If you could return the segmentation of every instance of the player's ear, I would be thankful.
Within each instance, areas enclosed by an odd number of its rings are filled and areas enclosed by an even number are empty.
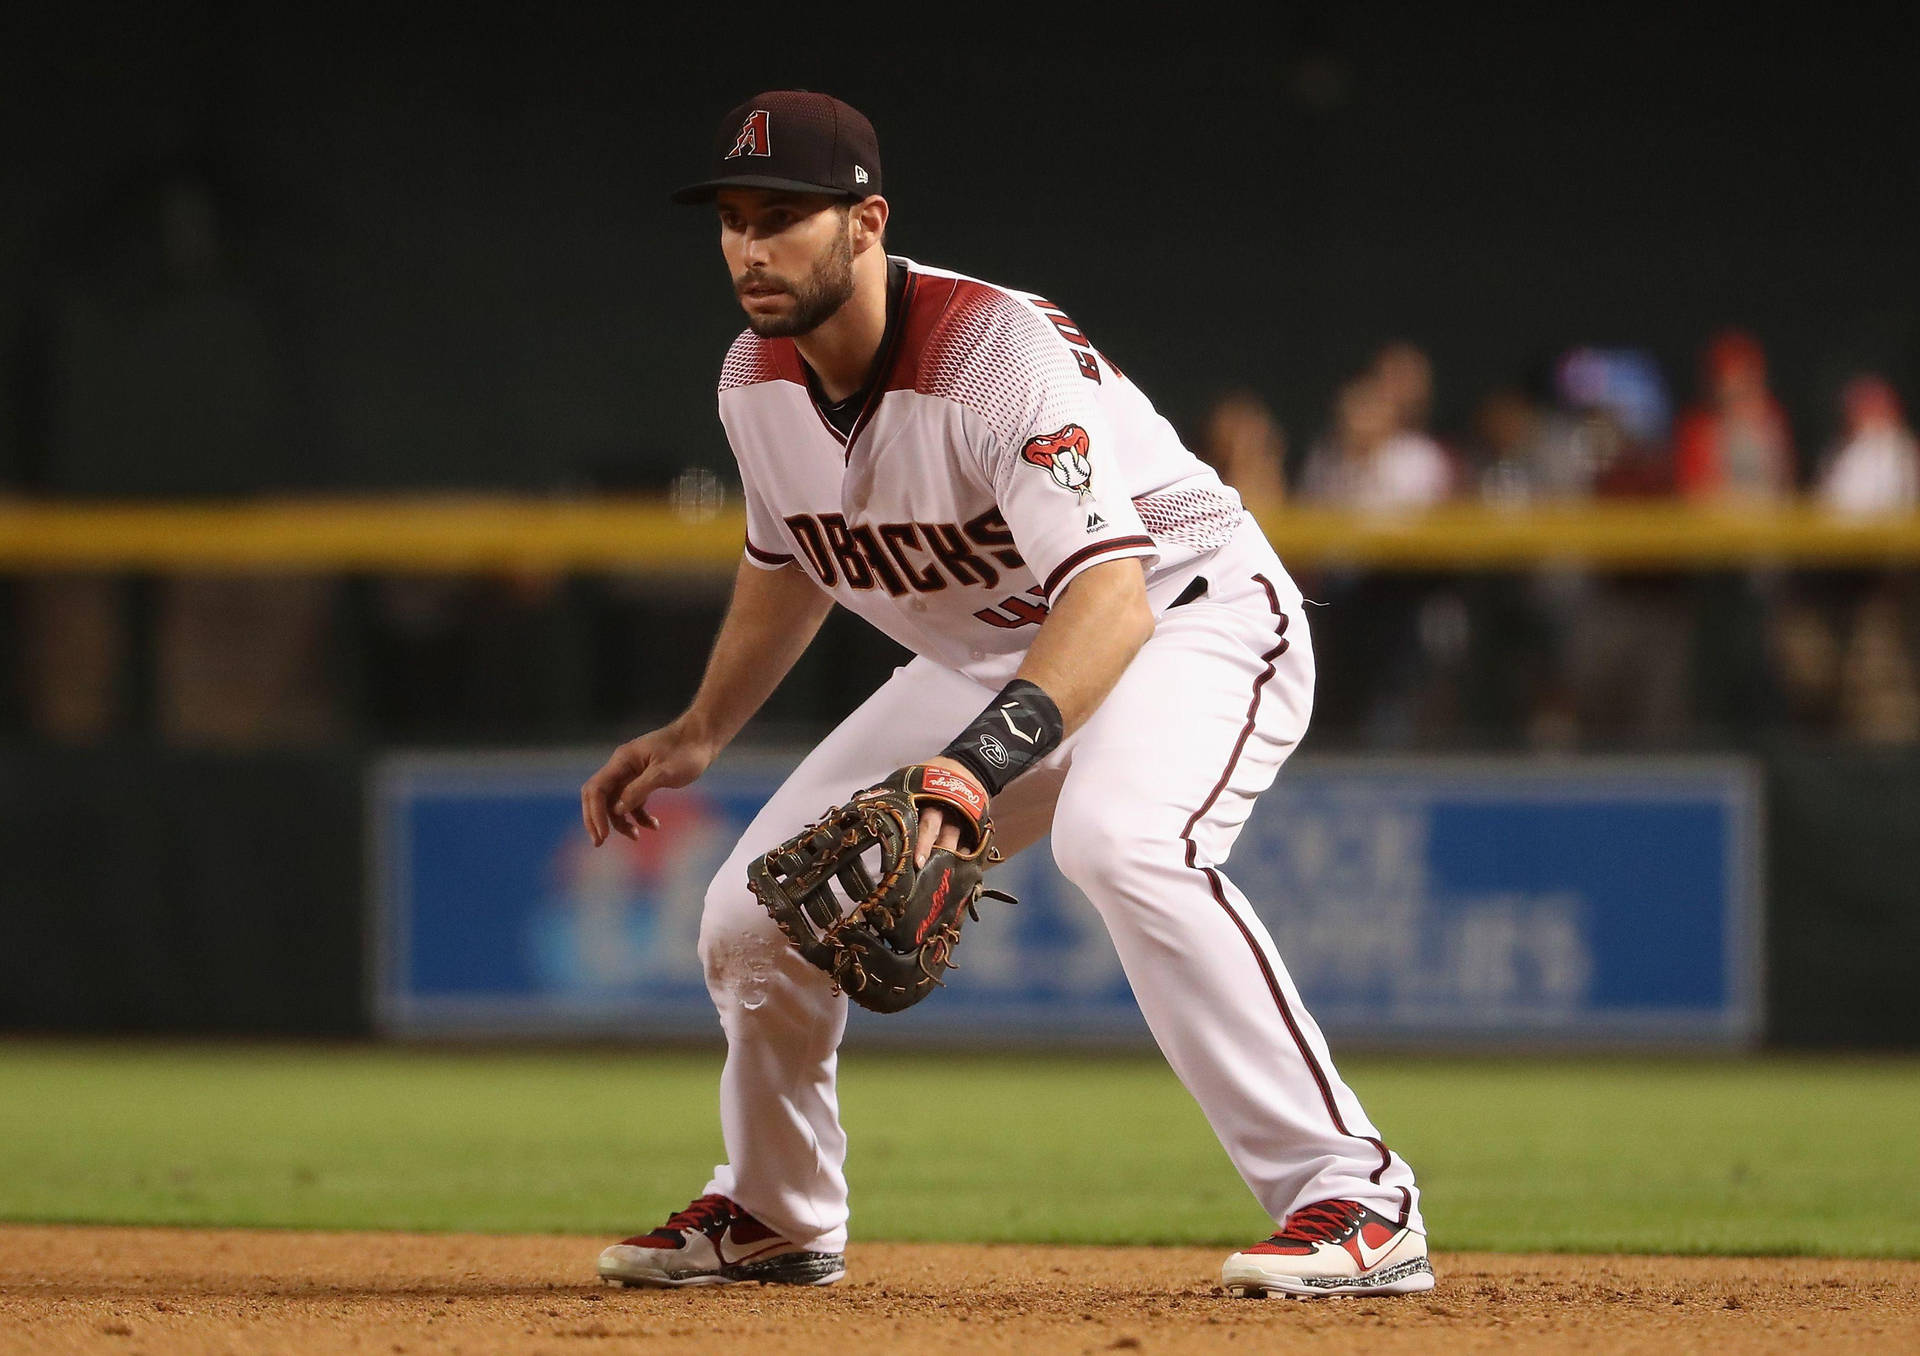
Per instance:
[[[848,211],[854,253],[858,254],[882,242],[890,210],[888,203],[883,197],[873,195],[854,203]]]

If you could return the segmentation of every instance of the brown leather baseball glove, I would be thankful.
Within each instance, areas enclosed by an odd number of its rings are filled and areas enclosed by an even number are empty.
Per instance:
[[[857,1004],[877,1012],[899,1012],[924,998],[950,967],[965,915],[978,919],[976,904],[982,895],[1013,903],[1012,896],[982,887],[984,869],[999,861],[984,792],[967,778],[946,769],[922,764],[904,768],[866,789],[748,867],[748,885],[800,954],[823,971]],[[922,805],[934,802],[963,827],[961,841],[955,849],[934,848],[924,868],[913,865]]]

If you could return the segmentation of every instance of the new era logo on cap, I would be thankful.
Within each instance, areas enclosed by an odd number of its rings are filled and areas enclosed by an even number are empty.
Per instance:
[[[747,116],[741,125],[733,147],[725,158],[732,159],[745,155],[766,157],[771,155],[770,115],[766,110],[754,109]]]
[[[827,194],[856,199],[883,192],[881,156],[872,124],[858,110],[824,93],[796,90],[764,91],[731,110],[718,130],[710,163],[712,177],[678,190],[672,197],[682,203],[710,202],[718,190],[728,187]],[[779,137],[774,136],[774,123],[779,123]]]

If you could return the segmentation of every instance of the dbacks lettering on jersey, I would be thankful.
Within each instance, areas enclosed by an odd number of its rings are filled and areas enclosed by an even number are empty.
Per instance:
[[[1084,499],[1091,491],[1090,437],[1078,424],[1069,424],[1056,432],[1031,438],[1022,448],[1021,456],[1027,463],[1046,470],[1057,484]]]
[[[995,587],[1001,575],[993,562],[1007,570],[1021,569],[1026,563],[1014,547],[1014,536],[997,508],[961,524],[900,522],[850,525],[842,514],[792,515],[784,520],[821,583],[830,590],[842,576],[849,588],[862,591],[883,588],[895,598],[911,591],[928,593],[945,590],[950,580],[962,587]]]
[[[764,110],[755,110],[750,113],[741,126],[733,148],[725,158],[730,159],[744,155],[766,157],[771,155],[770,138],[770,114]]]
[[[850,524],[842,514],[792,515],[784,520],[817,578],[830,589],[843,577],[848,588],[864,592],[880,588],[896,598],[910,591],[929,593],[948,589],[950,580],[960,587],[994,588],[1000,581],[1000,567],[1010,571],[1025,567],[1003,515],[995,508],[963,524],[896,522],[876,524]],[[1041,623],[1049,614],[1044,589],[1036,585],[1025,591],[1037,602],[1016,594],[973,612],[975,619],[1006,630]]]

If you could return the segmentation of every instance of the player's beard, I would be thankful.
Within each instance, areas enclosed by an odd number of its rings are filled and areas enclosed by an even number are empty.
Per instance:
[[[735,280],[737,295],[746,285],[777,286],[793,297],[793,309],[784,316],[748,316],[748,327],[763,338],[792,338],[811,333],[844,306],[854,293],[853,255],[850,234],[842,230],[830,242],[805,279],[795,284],[777,275],[753,274]]]

